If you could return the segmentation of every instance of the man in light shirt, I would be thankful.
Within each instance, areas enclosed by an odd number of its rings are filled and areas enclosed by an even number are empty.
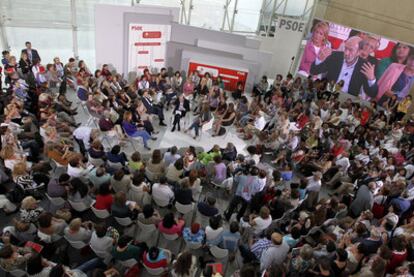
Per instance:
[[[335,165],[338,170],[338,172],[326,183],[329,187],[333,187],[338,181],[348,182],[350,180],[347,176],[347,171],[351,164],[350,165],[349,155],[347,152],[343,152],[337,159],[336,158]]]
[[[159,182],[154,184],[152,187],[152,196],[157,205],[164,207],[168,206],[172,201],[174,197],[174,193],[167,183],[167,180],[165,176],[161,176]]]
[[[312,75],[325,74],[328,81],[334,80],[336,82],[343,80],[344,84],[342,88],[343,92],[351,94],[355,96],[359,96],[362,88],[366,95],[370,97],[375,97],[378,91],[378,87],[376,83],[375,74],[375,65],[362,58],[359,56],[360,48],[361,38],[355,36],[348,39],[345,43],[345,47],[343,52],[341,51],[332,52],[331,48],[327,47],[321,50],[315,61],[311,66],[310,72]]]

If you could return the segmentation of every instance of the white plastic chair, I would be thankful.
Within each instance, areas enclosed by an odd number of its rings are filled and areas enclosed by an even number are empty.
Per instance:
[[[111,168],[115,170],[118,170],[122,168],[124,166],[120,163],[114,163],[108,160],[107,161],[107,165]]]
[[[63,207],[66,201],[66,200],[61,197],[53,197],[49,196],[46,192],[45,194],[49,201],[51,205],[53,205],[58,208]]]
[[[104,164],[104,161],[101,159],[92,158],[88,153],[88,159],[89,163],[96,167],[98,167]]]
[[[164,238],[169,241],[173,241],[179,238],[179,235],[177,234],[169,234],[161,233]]]
[[[40,240],[46,243],[51,243],[52,241],[52,236],[44,233],[39,230],[37,232],[37,236],[38,236]]]
[[[79,250],[80,249],[85,248],[83,247],[87,246],[87,244],[81,241],[73,241],[69,239],[65,236],[64,235],[65,240],[74,248]]]
[[[167,268],[157,268],[155,269],[147,267],[144,263],[144,266],[147,272],[151,275],[155,276],[159,276],[166,272],[169,269]]]
[[[118,217],[114,217],[114,218],[117,222],[119,224],[124,227],[127,227],[133,224],[134,222],[130,219],[132,218],[126,217],[122,218]]]
[[[152,196],[153,200],[158,207],[165,208],[169,205],[170,202],[168,201],[163,200],[165,199],[158,199],[153,197]]]
[[[178,212],[184,215],[185,215],[192,212],[193,211],[193,207],[194,207],[193,203],[186,205],[184,205],[178,202],[177,203],[176,201],[175,206]]]
[[[138,219],[138,225],[139,231],[137,235],[137,237],[139,237],[138,241],[147,241],[152,239],[156,237],[158,237],[158,231],[155,225],[153,224],[145,224],[141,222]]]
[[[123,266],[127,268],[131,268],[132,267],[136,264],[137,264],[137,260],[132,258],[133,259],[129,259],[124,261],[119,261],[119,263]]]
[[[105,209],[104,210],[96,209],[92,204],[91,209],[96,217],[100,219],[105,219],[109,217],[110,217],[110,213]]]
[[[223,259],[227,257],[229,253],[230,252],[226,249],[220,248],[217,246],[210,246],[210,248],[209,248],[212,255],[217,259]]]
[[[202,243],[198,243],[185,241],[186,246],[191,250],[196,250],[201,248],[202,247]]]
[[[70,205],[73,209],[74,210],[81,213],[87,211],[90,207],[91,206],[87,206],[84,202],[76,202],[69,200],[68,201]],[[92,206],[94,204],[93,202]]]

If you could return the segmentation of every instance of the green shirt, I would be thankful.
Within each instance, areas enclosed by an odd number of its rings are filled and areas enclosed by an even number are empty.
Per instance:
[[[126,250],[122,251],[118,251],[117,246],[114,246],[111,252],[112,255],[115,260],[125,261],[131,259],[135,259],[138,261],[141,257],[143,253],[143,249],[140,248],[140,247],[133,245],[129,244],[131,245],[128,245]]]

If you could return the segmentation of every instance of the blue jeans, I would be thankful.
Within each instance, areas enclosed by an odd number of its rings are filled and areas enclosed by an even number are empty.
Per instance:
[[[198,136],[199,135],[200,123],[199,121],[194,121],[196,122],[193,122],[191,126],[189,127],[189,131],[190,130],[194,129],[195,131],[195,136]]]
[[[88,273],[98,268],[102,269],[106,269],[107,267],[107,266],[100,258],[96,257],[82,264],[76,268],[76,269],[80,270],[89,276],[89,274]]]
[[[147,147],[147,142],[151,137],[147,131],[143,130],[137,130],[130,136],[133,137],[142,137],[143,141],[145,147]]]

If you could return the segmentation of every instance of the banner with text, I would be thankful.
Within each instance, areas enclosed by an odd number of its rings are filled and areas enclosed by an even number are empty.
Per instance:
[[[129,26],[128,63],[128,72],[137,72],[141,75],[145,68],[155,68],[159,69],[165,67],[166,57],[166,45],[169,40],[171,25],[147,24],[141,24],[131,23]]]

